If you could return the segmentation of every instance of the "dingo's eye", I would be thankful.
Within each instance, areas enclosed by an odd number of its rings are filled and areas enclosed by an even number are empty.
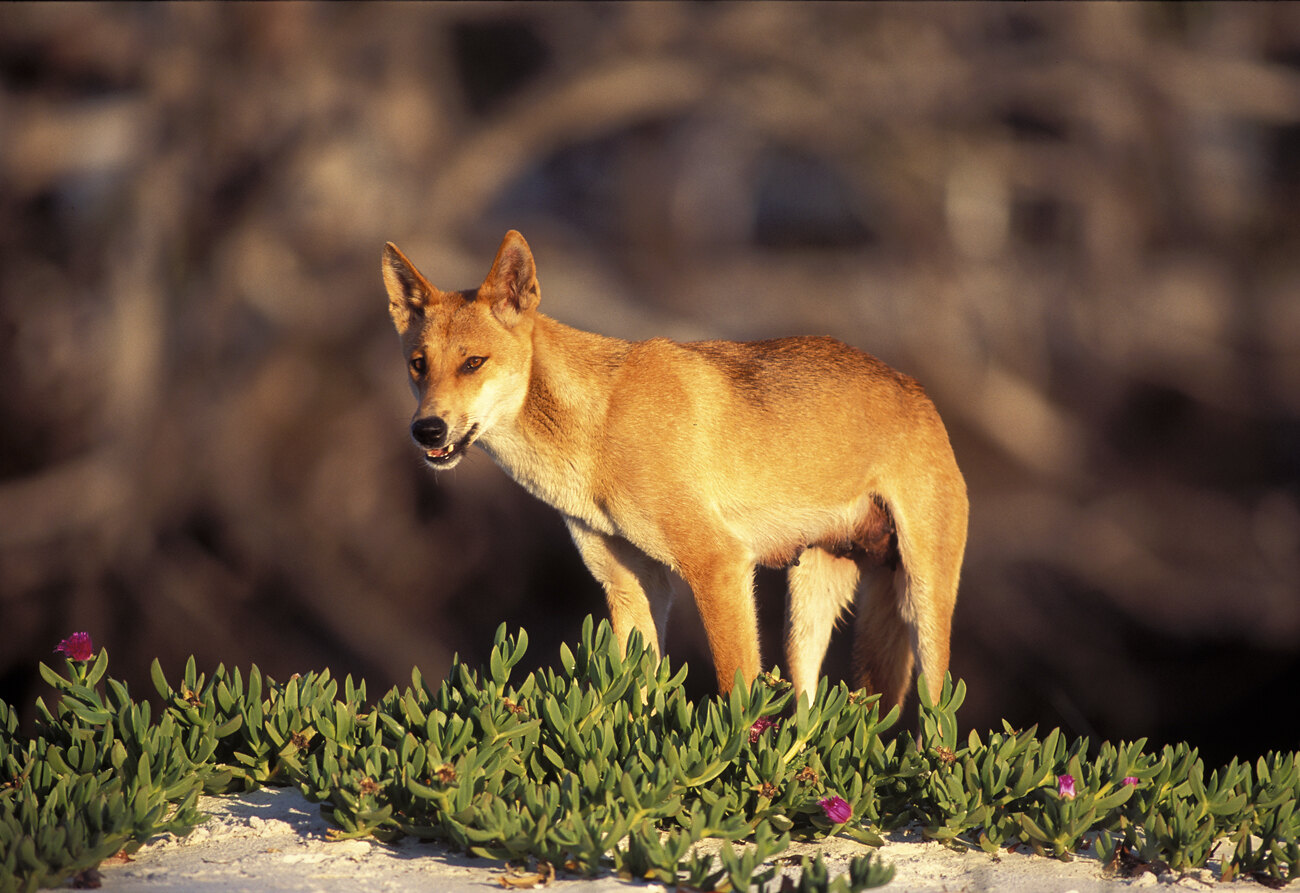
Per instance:
[[[427,363],[424,357],[420,356],[414,356],[409,363],[409,368],[415,375],[420,376],[426,372],[427,368]]]
[[[462,366],[462,372],[467,373],[472,373],[479,369],[486,360],[486,357],[474,356],[467,359]]]

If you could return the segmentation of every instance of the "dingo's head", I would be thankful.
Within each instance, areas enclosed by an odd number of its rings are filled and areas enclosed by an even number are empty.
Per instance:
[[[533,257],[522,235],[512,230],[505,236],[488,277],[478,289],[448,293],[435,288],[391,242],[385,247],[382,266],[391,316],[401,340],[413,391],[419,403],[411,425],[411,436],[425,453],[426,462],[436,469],[449,469],[459,462],[467,447],[501,421],[519,413],[527,393],[532,356],[531,331],[539,294]]]

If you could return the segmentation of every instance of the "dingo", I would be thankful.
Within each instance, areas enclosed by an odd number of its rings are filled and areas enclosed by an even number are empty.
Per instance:
[[[630,342],[570,328],[536,311],[540,295],[533,256],[523,237],[513,230],[505,236],[487,278],[477,290],[445,292],[435,288],[391,242],[383,253],[383,277],[418,404],[410,433],[434,470],[451,469],[476,442],[525,489],[561,512],[584,562],[605,590],[613,629],[622,640],[636,628],[649,646],[661,649],[669,605],[684,584],[693,592],[708,639],[720,690],[729,690],[738,672],[749,683],[760,670],[753,582],[755,566],[789,567],[788,671],[797,692],[814,691],[832,628],[863,582],[854,646],[855,683],[883,696],[883,710],[905,698],[915,658],[937,698],[948,665],[951,620],[967,532],[968,504],[965,486],[938,412],[917,382],[864,353],[828,337],[798,337],[748,343],[717,341],[677,343],[664,339]]]

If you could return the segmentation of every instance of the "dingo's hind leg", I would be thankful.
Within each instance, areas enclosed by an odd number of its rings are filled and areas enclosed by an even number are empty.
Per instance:
[[[859,566],[853,559],[837,557],[822,548],[814,547],[802,551],[798,563],[789,567],[789,607],[786,649],[787,666],[796,694],[807,693],[810,698],[816,690],[824,657],[834,627],[844,609],[853,603],[859,577]]]
[[[904,701],[910,684],[913,667],[913,641],[911,632],[902,612],[902,603],[905,597],[906,575],[902,568],[878,567],[865,573],[857,604],[853,650],[854,682],[857,686],[882,695],[881,713]]]

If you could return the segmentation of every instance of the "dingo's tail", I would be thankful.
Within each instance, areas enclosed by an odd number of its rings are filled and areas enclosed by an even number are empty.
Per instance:
[[[967,530],[968,505],[964,487],[956,488],[917,488],[926,495],[925,500],[891,501],[890,506],[898,534],[899,566],[874,568],[861,589],[855,633],[854,652],[855,684],[882,694],[882,712],[904,701],[909,687],[915,658],[936,702],[940,694],[949,663],[951,624]]]

